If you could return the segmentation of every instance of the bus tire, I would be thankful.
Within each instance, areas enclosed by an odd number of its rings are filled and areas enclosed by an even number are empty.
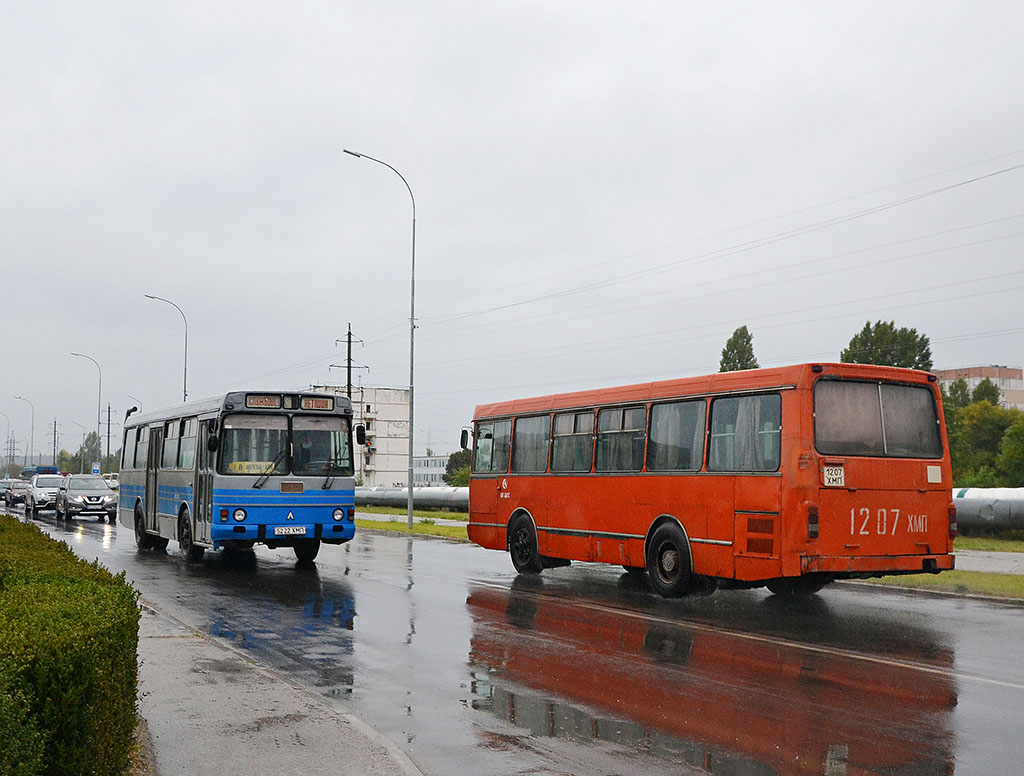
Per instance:
[[[536,530],[531,519],[523,513],[513,518],[509,525],[507,536],[508,549],[513,565],[518,573],[535,575],[542,571],[543,565],[539,550]]]
[[[145,530],[144,520],[142,511],[137,505],[134,514],[134,527],[135,541],[138,549],[143,550],[149,549],[153,546],[152,537]]]
[[[303,565],[311,563],[317,557],[321,544],[319,539],[308,539],[302,541],[294,546],[293,548],[298,564]]]
[[[684,533],[675,523],[667,522],[658,526],[652,534],[648,543],[646,555],[646,566],[650,582],[655,591],[664,597],[681,597],[688,592],[692,574],[689,545]]]
[[[180,552],[186,563],[196,563],[202,560],[206,549],[195,544],[189,517],[188,511],[183,509],[179,518],[178,539]]]

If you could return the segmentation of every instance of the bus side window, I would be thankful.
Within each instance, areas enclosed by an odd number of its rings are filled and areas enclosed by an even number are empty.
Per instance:
[[[781,417],[781,397],[777,394],[719,398],[712,401],[710,457],[708,469],[718,471],[777,471],[780,461]]]
[[[517,418],[515,422],[515,436],[513,441],[512,460],[512,471],[540,473],[547,471],[550,430],[550,417],[545,415],[535,417]]]
[[[701,468],[703,457],[706,406],[703,400],[655,404],[651,410],[650,429],[647,456],[647,467],[649,471],[696,471]]]

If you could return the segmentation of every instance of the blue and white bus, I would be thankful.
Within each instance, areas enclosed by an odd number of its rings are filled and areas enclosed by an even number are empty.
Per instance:
[[[165,549],[170,539],[175,539],[186,562],[200,562],[206,549],[250,549],[257,543],[293,549],[300,563],[312,562],[322,543],[341,544],[353,538],[355,529],[352,409],[348,398],[326,394],[243,391],[126,418],[120,474],[119,520],[124,527],[133,528],[139,549]],[[361,425],[355,435],[363,438]]]

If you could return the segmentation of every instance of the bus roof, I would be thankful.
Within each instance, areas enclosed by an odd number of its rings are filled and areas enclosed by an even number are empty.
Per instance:
[[[814,375],[834,376],[851,379],[880,379],[924,383],[935,380],[935,376],[923,371],[885,366],[843,363],[807,363],[781,367],[724,372],[708,375],[549,395],[478,405],[474,413],[474,419],[544,412],[582,407],[642,402],[654,399],[665,399],[778,388],[791,388],[808,384]]]
[[[225,409],[234,410],[244,410],[244,399],[245,395],[319,397],[333,399],[335,411],[351,415],[351,402],[346,396],[329,393],[306,391],[279,391],[248,390],[246,391],[232,391],[209,398],[180,404],[141,414],[129,416],[124,425],[125,429],[181,417],[199,416],[215,414]],[[264,412],[269,410],[253,410],[246,411]],[[270,411],[283,411],[279,409]]]

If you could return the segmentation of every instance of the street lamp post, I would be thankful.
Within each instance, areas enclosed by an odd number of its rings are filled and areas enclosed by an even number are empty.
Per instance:
[[[412,204],[412,250],[410,296],[409,373],[409,438],[408,461],[408,529],[412,531],[413,521],[413,476],[414,434],[414,357],[415,321],[415,262],[416,206],[413,192],[408,182],[400,172],[389,164],[379,159],[343,148],[345,153],[358,158],[364,158],[382,165],[393,171],[404,183],[409,193]]]
[[[28,455],[34,454],[34,404],[29,400],[20,396],[15,396],[14,399],[25,401],[30,405],[31,410],[30,429],[29,450],[26,456],[26,462],[28,459]]]
[[[93,362],[98,371],[98,386],[97,409],[97,423],[96,430],[99,452],[97,457],[102,458],[102,447],[100,443],[101,437],[101,429],[102,417],[101,406],[102,384],[102,371],[98,362],[93,357],[83,354],[74,352],[70,354],[73,356],[85,358]]]
[[[187,400],[187,356],[188,328],[187,319],[184,313],[179,306],[170,300],[157,296],[145,294],[145,297],[150,299],[164,302],[169,304],[174,307],[178,311],[182,318],[184,323],[184,359],[183,382],[183,402]]]

